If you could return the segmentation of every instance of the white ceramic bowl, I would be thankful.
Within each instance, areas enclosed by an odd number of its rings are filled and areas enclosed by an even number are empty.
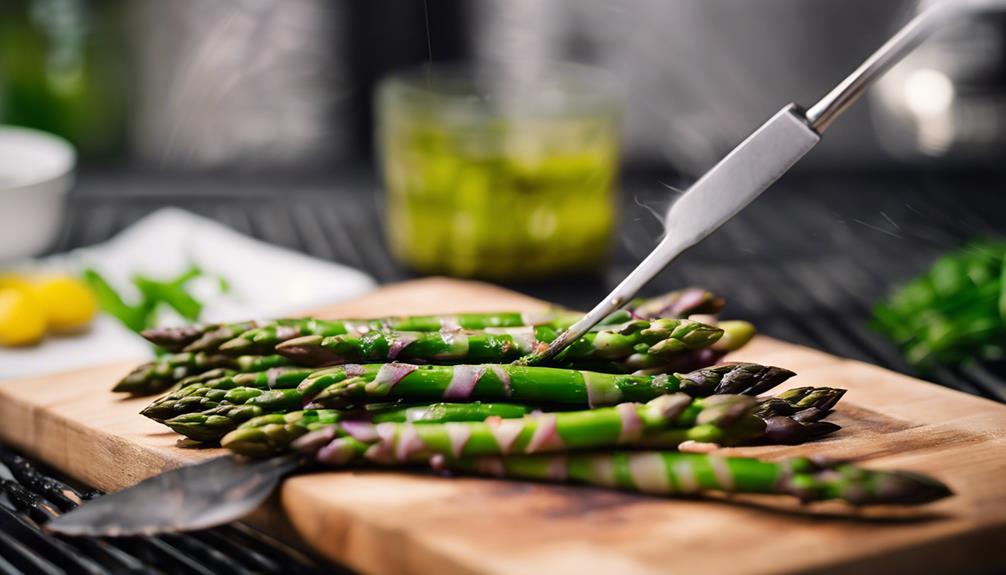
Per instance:
[[[55,238],[60,226],[66,193],[72,185],[76,154],[72,146],[61,138],[36,130],[10,126],[0,126],[0,262],[36,255],[46,249]]]

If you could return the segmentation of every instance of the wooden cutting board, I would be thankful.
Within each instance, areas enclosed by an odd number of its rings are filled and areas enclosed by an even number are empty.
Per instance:
[[[957,491],[957,496],[920,509],[856,511],[831,502],[807,507],[769,497],[711,497],[705,500],[659,499],[596,489],[467,478],[448,478],[391,472],[334,472],[294,477],[283,484],[279,499],[280,508],[303,540],[324,555],[366,573],[511,574],[542,573],[610,574],[830,572],[996,572],[1006,567],[1006,419],[1006,407],[881,369],[760,336],[732,358],[789,367],[801,374],[786,386],[813,385],[849,388],[833,419],[845,428],[827,440],[806,446],[743,448],[728,451],[772,457],[813,453],[860,459],[868,466],[911,469],[936,475]],[[105,491],[122,488],[160,471],[220,454],[220,450],[178,448],[176,435],[136,414],[147,399],[121,399],[107,391],[132,365],[124,364],[0,384],[0,438]],[[545,303],[486,284],[429,278],[390,286],[358,300],[315,311],[328,317],[542,308]]]

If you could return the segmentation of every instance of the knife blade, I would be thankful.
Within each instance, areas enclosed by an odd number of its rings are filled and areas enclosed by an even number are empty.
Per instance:
[[[249,514],[265,501],[283,478],[306,464],[299,456],[290,455],[257,461],[245,461],[232,456],[219,457],[199,464],[178,468],[147,479],[132,487],[94,499],[46,524],[45,529],[54,533],[77,536],[136,536],[204,529],[235,521]]]

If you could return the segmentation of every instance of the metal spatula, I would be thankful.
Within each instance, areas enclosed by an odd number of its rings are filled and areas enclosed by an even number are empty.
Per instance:
[[[865,90],[934,31],[950,20],[967,13],[1006,4],[1003,0],[947,0],[920,13],[846,78],[807,111],[793,104],[786,106],[740,144],[689,188],[685,194],[671,206],[666,216],[667,235],[647,257],[609,294],[579,321],[554,340],[546,350],[523,358],[521,363],[536,364],[551,358],[634,297],[639,290],[683,252],[712,233],[749,204],[817,144],[826,128],[862,95]]]

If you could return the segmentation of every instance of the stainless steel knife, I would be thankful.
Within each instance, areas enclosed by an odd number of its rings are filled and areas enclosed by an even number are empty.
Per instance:
[[[134,536],[203,529],[235,521],[249,514],[265,501],[284,477],[306,465],[299,456],[289,455],[258,461],[247,461],[231,456],[218,457],[205,462],[168,471],[147,479],[132,487],[94,499],[72,511],[55,518],[44,526],[47,531],[67,535],[96,536]]]
[[[609,294],[579,321],[561,334],[544,350],[521,359],[521,363],[532,365],[548,360],[633,298],[637,292],[682,253],[712,233],[748,205],[816,145],[829,125],[860,97],[865,90],[927,37],[950,20],[979,10],[1006,5],[1003,0],[947,0],[922,11],[817,103],[805,110],[793,104],[787,105],[741,143],[690,187],[668,210],[665,221],[666,235],[653,251]]]

